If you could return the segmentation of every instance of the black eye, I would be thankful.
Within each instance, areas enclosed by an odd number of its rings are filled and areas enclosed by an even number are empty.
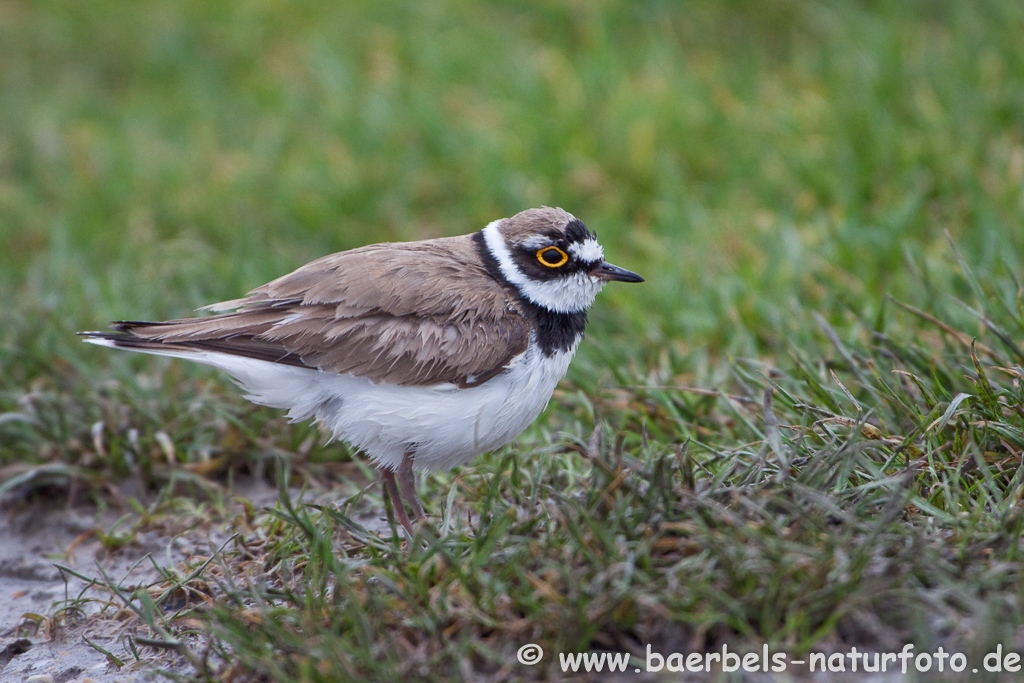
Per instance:
[[[538,251],[536,255],[539,261],[545,266],[553,268],[559,267],[565,264],[568,260],[568,255],[562,250],[554,246],[548,246]]]

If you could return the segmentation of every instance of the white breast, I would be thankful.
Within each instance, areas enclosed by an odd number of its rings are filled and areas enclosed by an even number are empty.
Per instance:
[[[478,454],[504,446],[529,426],[546,406],[558,381],[565,375],[579,340],[568,350],[546,358],[533,340],[525,352],[514,358],[503,373],[479,386],[461,389],[452,384],[423,387],[404,387],[372,383],[367,379],[212,352],[169,352],[164,354],[210,365],[228,372],[248,393],[246,398],[260,404],[289,410],[288,417],[294,421],[313,418],[331,431],[334,437],[364,451],[375,464],[392,470],[397,467],[410,447],[415,451],[415,469],[432,471],[445,470],[469,461]]]

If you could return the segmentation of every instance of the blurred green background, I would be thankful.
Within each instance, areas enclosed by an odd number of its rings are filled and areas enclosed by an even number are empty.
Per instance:
[[[1020,272],[1024,232],[1024,5],[1014,0],[957,1],[577,2],[275,2],[1,0],[0,15],[0,385],[10,406],[36,377],[52,375],[55,357],[101,379],[122,360],[77,342],[74,330],[102,329],[108,320],[181,317],[205,303],[232,298],[323,253],[375,242],[465,233],[532,205],[562,205],[599,233],[610,260],[647,276],[645,286],[608,288],[593,312],[591,332],[569,377],[587,386],[612,376],[684,374],[707,384],[722,378],[713,368],[726,355],[772,359],[817,332],[809,315],[819,312],[849,338],[881,325],[887,295],[941,308],[946,294],[966,294],[942,232],[948,231],[980,273]]]
[[[202,519],[229,518],[228,506],[173,486],[183,478],[210,489],[239,471],[273,475],[274,462],[338,502],[308,523],[261,510],[239,544],[264,534],[266,571],[310,600],[273,597],[259,629],[229,601],[200,616],[225,645],[224,660],[273,680],[416,680],[434,670],[527,676],[508,664],[527,637],[568,650],[657,646],[783,643],[798,653],[818,645],[970,644],[978,658],[995,642],[1024,649],[1021,581],[1024,298],[1024,4],[1019,0],[477,1],[0,0],[0,497],[49,490],[61,505],[85,489],[102,508],[130,478],[147,512],[122,536],[97,534],[118,548],[156,517],[203,505]],[[309,424],[288,425],[280,412],[246,404],[223,375],[190,364],[98,349],[73,336],[116,319],[166,319],[242,293],[325,253],[375,242],[469,233],[500,217],[542,204],[562,206],[598,232],[610,261],[646,276],[644,285],[608,286],[593,309],[587,338],[547,412],[513,446],[421,483],[429,513],[445,528],[429,549],[354,528],[343,515],[384,509],[363,470]],[[775,414],[760,403],[773,386]]]

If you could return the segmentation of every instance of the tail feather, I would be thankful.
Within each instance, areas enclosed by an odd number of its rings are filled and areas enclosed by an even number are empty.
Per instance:
[[[218,339],[207,339],[164,341],[157,337],[142,336],[136,332],[140,329],[157,327],[171,323],[132,321],[119,321],[112,324],[116,332],[91,331],[78,333],[86,343],[158,355],[162,355],[201,361],[197,356],[211,352],[306,368],[310,367],[296,354],[279,345],[250,336],[235,335]]]

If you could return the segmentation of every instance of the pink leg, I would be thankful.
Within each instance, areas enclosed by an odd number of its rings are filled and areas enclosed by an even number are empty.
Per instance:
[[[413,528],[408,516],[396,483],[394,471],[386,469],[381,469],[380,472],[384,487],[385,496],[390,500],[398,520],[410,535],[413,536]]]
[[[416,491],[415,482],[415,476],[412,469],[413,463],[413,457],[411,453],[406,453],[400,466],[397,471],[397,479],[406,500],[409,504],[418,522],[426,521],[426,516]]]

